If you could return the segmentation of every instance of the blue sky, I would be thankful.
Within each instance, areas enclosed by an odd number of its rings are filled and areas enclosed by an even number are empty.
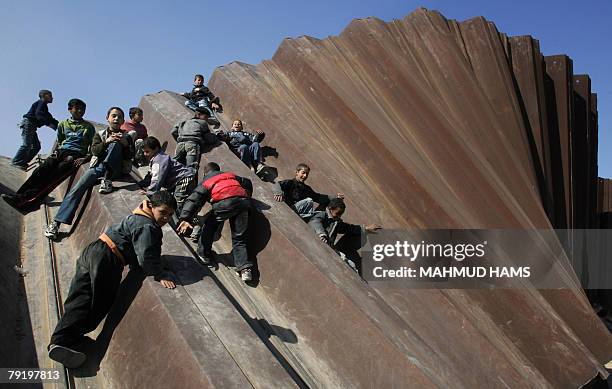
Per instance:
[[[373,16],[386,20],[401,18],[420,6],[441,11],[446,17],[461,20],[481,15],[495,22],[499,30],[512,35],[531,35],[540,40],[541,48],[545,55],[566,53],[573,59],[575,73],[589,73],[599,101],[599,176],[612,177],[612,158],[608,152],[612,146],[612,75],[608,68],[612,58],[611,0],[602,0],[581,2],[537,1],[394,1],[390,0],[364,1],[211,1],[160,2],[159,6],[150,1],[47,1],[19,0],[5,4],[0,17],[0,106],[4,138],[0,145],[0,155],[12,156],[20,143],[20,134],[16,126],[41,88],[52,89],[56,100],[49,108],[58,119],[67,117],[66,103],[69,98],[80,97],[88,103],[86,118],[103,123],[108,106],[115,105],[127,108],[138,103],[142,95],[164,89],[183,91],[190,89],[193,74],[202,73],[208,79],[215,67],[236,60],[254,64],[271,57],[283,38],[305,35],[321,38],[337,34],[354,18]],[[38,131],[45,151],[49,150],[54,138],[54,131],[43,127]]]

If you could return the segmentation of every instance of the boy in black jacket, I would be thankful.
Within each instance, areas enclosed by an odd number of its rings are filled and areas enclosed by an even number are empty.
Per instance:
[[[194,86],[191,92],[183,93],[183,96],[187,98],[185,105],[189,108],[195,111],[199,107],[203,107],[209,111],[209,118],[208,120],[210,124],[214,125],[214,128],[218,128],[220,124],[214,113],[214,111],[222,112],[221,104],[218,97],[213,94],[208,87],[204,86],[204,77],[200,74],[196,74],[194,77]]]
[[[161,250],[163,233],[162,228],[170,219],[176,207],[176,202],[172,194],[166,191],[154,193],[150,200],[146,200],[128,216],[119,223],[110,227],[95,241],[89,244],[83,251],[76,264],[76,272],[71,284],[69,293],[64,304],[65,310],[64,314],[58,323],[52,336],[48,348],[50,358],[61,363],[68,368],[76,368],[85,362],[87,355],[72,348],[82,342],[85,334],[94,330],[109,311],[115,299],[120,283],[124,266],[140,267],[146,275],[153,275],[165,288],[175,288],[174,282],[164,275],[161,257]]]
[[[38,128],[44,126],[48,126],[53,129],[57,129],[58,121],[48,112],[48,104],[53,102],[52,92],[48,90],[39,90],[39,100],[33,103],[29,111],[23,116],[23,120],[19,126],[22,130],[22,144],[10,164],[23,170],[27,170],[28,164],[36,155],[41,148],[41,145],[37,133]]]
[[[214,235],[218,228],[225,220],[229,219],[231,228],[233,253],[235,266],[243,281],[252,281],[252,270],[253,264],[249,260],[247,250],[247,238],[248,218],[250,207],[250,199],[253,190],[251,181],[247,179],[228,172],[221,172],[218,164],[211,162],[206,165],[204,171],[205,176],[202,182],[186,200],[179,217],[180,223],[178,227],[179,234],[185,235],[194,227],[190,222],[195,217],[206,201],[210,201],[212,205],[212,210],[205,222],[198,244],[197,253],[205,264],[210,263]]]
[[[289,207],[297,213],[300,217],[306,221],[314,214],[314,202],[318,203],[320,207],[324,207],[334,198],[344,199],[344,194],[338,192],[336,196],[327,195],[315,192],[310,186],[305,183],[309,175],[310,169],[304,162],[297,165],[294,179],[283,180],[275,183],[273,190],[275,200],[280,202],[285,201]]]

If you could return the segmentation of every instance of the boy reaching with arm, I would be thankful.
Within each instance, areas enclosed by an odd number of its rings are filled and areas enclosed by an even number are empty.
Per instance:
[[[41,145],[37,133],[37,129],[43,126],[47,126],[55,130],[58,125],[58,121],[48,112],[48,104],[53,102],[52,92],[48,90],[39,90],[39,100],[33,103],[29,111],[23,117],[23,119],[19,126],[22,131],[22,144],[18,150],[11,163],[14,166],[23,170],[27,169],[29,163],[41,149]]]
[[[151,200],[146,200],[128,216],[118,224],[111,226],[95,241],[91,243],[84,249],[76,263],[76,271],[71,284],[69,293],[64,304],[65,312],[55,328],[48,347],[49,357],[69,368],[75,368],[85,363],[86,355],[73,348],[84,340],[84,335],[94,330],[108,313],[116,297],[124,267],[128,265],[132,268],[141,268],[145,274],[154,276],[164,287],[172,289],[176,284],[164,273],[161,257],[161,250],[163,233],[162,228],[170,219],[176,207],[176,201],[169,192],[157,192],[151,196]]]
[[[252,271],[253,263],[249,260],[247,250],[247,237],[248,219],[250,207],[250,199],[253,190],[251,180],[241,177],[229,172],[222,172],[218,164],[211,162],[206,165],[204,171],[205,176],[201,184],[193,192],[186,201],[179,218],[180,222],[177,231],[182,235],[188,234],[193,227],[191,221],[200,210],[205,202],[209,201],[212,205],[212,209],[205,222],[199,241],[197,251],[198,255],[205,264],[211,263],[212,247],[215,231],[229,218],[232,238],[232,251],[236,268],[243,281],[247,282],[252,280]]]

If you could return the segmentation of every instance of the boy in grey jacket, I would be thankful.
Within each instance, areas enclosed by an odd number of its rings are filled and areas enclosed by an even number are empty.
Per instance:
[[[108,313],[117,295],[124,267],[128,265],[132,268],[141,268],[144,274],[154,276],[164,287],[172,289],[176,286],[169,275],[164,272],[161,257],[161,250],[163,233],[162,228],[170,219],[176,207],[176,201],[169,192],[157,192],[151,196],[151,200],[146,200],[128,216],[118,224],[109,227],[100,237],[85,248],[76,263],[76,271],[72,281],[69,293],[64,304],[65,312],[55,328],[48,347],[49,357],[69,368],[76,368],[85,362],[87,356],[73,348],[83,341],[85,334],[94,330]]]
[[[358,271],[361,265],[356,263],[354,267],[349,263],[345,254],[340,251],[336,246],[336,239],[338,234],[361,239],[365,233],[374,232],[382,228],[379,224],[371,224],[363,226],[346,223],[341,218],[345,211],[346,206],[343,200],[339,198],[335,198],[330,200],[329,204],[324,211],[315,212],[308,223],[323,242],[327,244],[338,253],[343,260],[354,270]]]
[[[177,143],[174,157],[173,158],[184,165],[191,167],[197,172],[199,168],[199,163],[201,155],[201,148],[208,144],[213,144],[217,141],[215,135],[210,132],[207,121],[209,117],[209,113],[207,109],[199,107],[196,110],[194,118],[182,121],[176,124],[172,129],[171,134]]]

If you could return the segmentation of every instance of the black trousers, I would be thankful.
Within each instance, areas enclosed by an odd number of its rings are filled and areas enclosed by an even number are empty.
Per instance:
[[[234,259],[234,263],[237,271],[254,266],[249,260],[247,250],[247,241],[248,219],[250,207],[250,199],[246,198],[238,198],[236,197],[223,200],[214,204],[211,214],[207,217],[201,234],[198,246],[198,254],[207,256],[211,253],[214,236],[216,231],[225,221],[229,219],[230,223],[232,242],[232,250]]]
[[[69,293],[64,304],[64,314],[58,323],[51,338],[50,344],[56,344],[64,346],[72,346],[82,341],[85,334],[94,330],[100,323],[109,311],[115,299],[121,280],[123,267],[119,260],[106,244],[100,239],[89,244],[83,251],[76,263],[76,271],[71,284]]]
[[[64,180],[78,169],[74,166],[74,160],[83,156],[80,153],[71,151],[60,150],[47,158],[33,171],[31,175],[18,190],[17,194],[24,196],[27,203],[32,204],[39,202],[43,199]]]

